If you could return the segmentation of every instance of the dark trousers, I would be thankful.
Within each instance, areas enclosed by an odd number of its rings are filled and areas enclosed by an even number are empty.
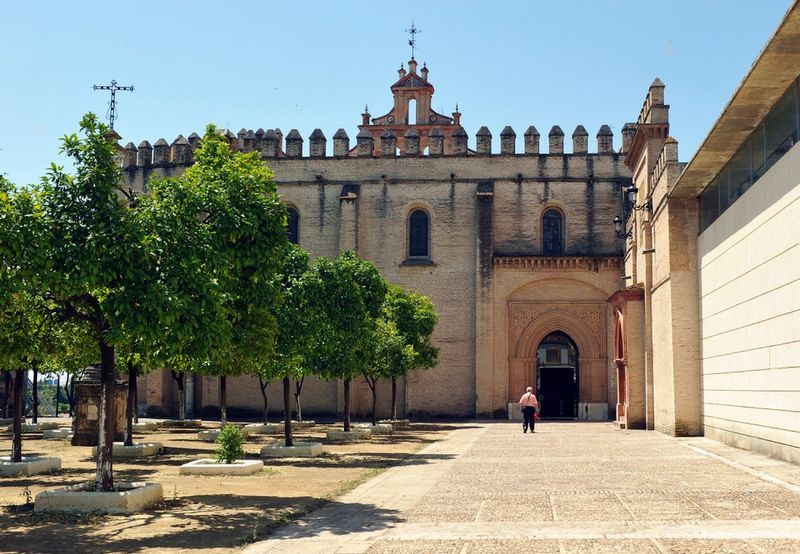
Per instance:
[[[528,427],[533,431],[535,418],[534,419],[535,407],[527,406],[522,408],[523,420],[523,431],[527,431]]]

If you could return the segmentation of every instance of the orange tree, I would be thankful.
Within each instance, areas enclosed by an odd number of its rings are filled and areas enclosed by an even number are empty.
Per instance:
[[[115,136],[91,113],[81,119],[81,137],[75,134],[64,136],[62,150],[74,161],[74,175],[53,164],[40,186],[42,227],[39,252],[30,245],[20,245],[26,254],[22,272],[31,278],[35,276],[48,299],[55,304],[60,318],[82,322],[90,328],[100,362],[101,398],[96,479],[99,490],[113,491],[114,384],[117,348],[132,344],[157,344],[166,352],[182,351],[188,343],[211,349],[221,346],[227,336],[222,321],[222,295],[210,269],[214,266],[213,249],[197,229],[201,223],[194,212],[180,210],[180,203],[171,203],[147,194],[138,199],[123,187],[116,151]]]
[[[310,366],[315,368],[315,372],[327,379],[342,379],[344,387],[344,431],[350,431],[350,385],[353,378],[363,373],[370,361],[375,330],[388,285],[373,264],[360,258],[352,251],[345,251],[333,260],[322,257],[316,259],[309,276],[307,284],[309,296],[319,308],[320,318],[307,354]]]

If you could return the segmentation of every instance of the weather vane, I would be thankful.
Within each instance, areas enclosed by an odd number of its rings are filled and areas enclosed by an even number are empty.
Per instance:
[[[110,122],[110,129],[114,130],[114,121],[116,117],[116,106],[115,95],[116,91],[134,91],[134,86],[118,86],[116,81],[112,80],[110,85],[94,85],[93,90],[107,90],[111,91],[111,98],[107,115]]]
[[[415,59],[416,35],[422,31],[418,29],[414,26],[413,20],[412,22],[412,26],[404,31],[410,34],[411,38],[408,43],[412,50],[412,54],[411,59]]]

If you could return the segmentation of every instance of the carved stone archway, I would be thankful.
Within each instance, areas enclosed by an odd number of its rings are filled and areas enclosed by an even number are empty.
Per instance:
[[[591,303],[536,303],[520,301],[509,301],[510,330],[509,337],[509,402],[515,401],[527,385],[535,382],[537,375],[536,351],[542,340],[553,332],[560,331],[568,335],[574,342],[579,352],[579,402],[581,406],[579,416],[588,419],[604,419],[608,409],[608,354],[607,304],[603,302]]]

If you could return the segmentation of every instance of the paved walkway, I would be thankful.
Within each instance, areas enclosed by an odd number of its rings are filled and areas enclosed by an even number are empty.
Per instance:
[[[615,430],[609,423],[547,422],[538,424],[536,433],[523,435],[517,423],[469,423],[424,450],[407,463],[387,471],[334,502],[275,532],[270,539],[249,546],[245,552],[363,553],[608,552],[739,552],[800,553],[800,467],[730,448],[705,438],[672,439],[653,432]]]

